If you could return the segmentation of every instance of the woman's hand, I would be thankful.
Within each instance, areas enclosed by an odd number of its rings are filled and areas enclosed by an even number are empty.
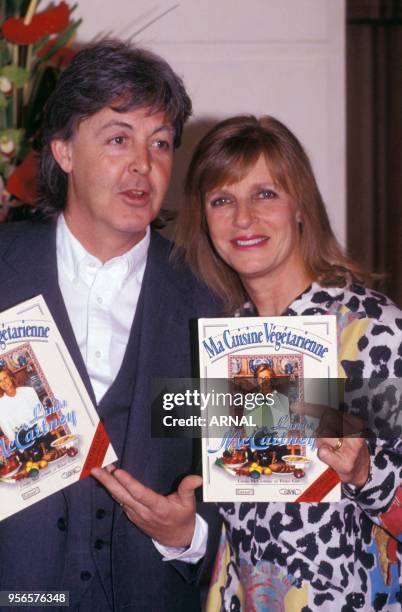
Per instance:
[[[369,475],[370,459],[368,448],[364,438],[355,438],[351,437],[341,438],[324,438],[320,437],[316,439],[318,451],[318,457],[325,463],[336,471],[339,476],[342,483],[354,485],[361,488],[367,481]]]
[[[318,451],[318,457],[325,463],[336,471],[342,483],[362,487],[368,480],[370,468],[370,457],[365,438],[360,437],[364,426],[364,422],[355,417],[326,406],[304,402],[293,402],[290,407],[292,413],[319,419],[319,423],[311,435],[315,437]]]

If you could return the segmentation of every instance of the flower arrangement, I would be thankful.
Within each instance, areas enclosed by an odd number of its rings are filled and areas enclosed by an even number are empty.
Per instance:
[[[41,111],[63,67],[68,64],[74,54],[70,46],[81,20],[72,20],[71,15],[77,5],[70,7],[63,1],[41,12],[37,11],[40,0],[0,0],[0,19],[1,27],[0,50],[0,223],[13,216],[17,208],[23,205],[33,205],[36,189],[37,159],[35,148],[39,134],[41,118]]]

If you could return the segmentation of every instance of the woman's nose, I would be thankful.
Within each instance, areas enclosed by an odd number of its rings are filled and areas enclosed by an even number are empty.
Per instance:
[[[248,228],[253,221],[253,217],[251,208],[248,202],[242,201],[238,201],[236,207],[235,211],[234,222],[236,226],[242,228]]]

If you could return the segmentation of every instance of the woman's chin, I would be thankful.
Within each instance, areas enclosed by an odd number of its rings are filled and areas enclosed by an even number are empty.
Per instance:
[[[234,269],[239,275],[242,281],[244,282],[261,279],[262,280],[270,277],[270,271],[265,268],[262,268],[254,266],[248,266],[250,267],[234,268]]]

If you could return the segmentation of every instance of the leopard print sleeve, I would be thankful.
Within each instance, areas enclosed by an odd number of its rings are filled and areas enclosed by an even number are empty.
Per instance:
[[[344,485],[343,490],[346,496],[356,502],[374,523],[383,527],[402,542],[402,458],[400,446],[400,441],[377,447],[370,457],[370,474],[366,484],[360,489],[351,485]]]
[[[389,533],[402,542],[402,445],[401,440],[384,442],[381,446],[376,446],[370,458],[370,473],[367,483],[359,489],[350,485],[346,485],[342,488],[346,496],[355,501],[374,523],[385,528]]]
[[[358,338],[354,337],[354,343],[358,350],[353,359],[342,359],[341,364],[347,377],[355,380],[359,377],[363,380],[361,389],[350,394],[350,406],[363,412],[370,429],[379,437],[369,442],[370,456],[370,474],[367,482],[360,490],[347,484],[342,488],[347,497],[354,500],[373,522],[383,527],[396,538],[402,541],[402,378],[402,312],[384,296],[365,288],[359,297],[359,331]],[[353,295],[348,305],[357,305],[357,297]]]

